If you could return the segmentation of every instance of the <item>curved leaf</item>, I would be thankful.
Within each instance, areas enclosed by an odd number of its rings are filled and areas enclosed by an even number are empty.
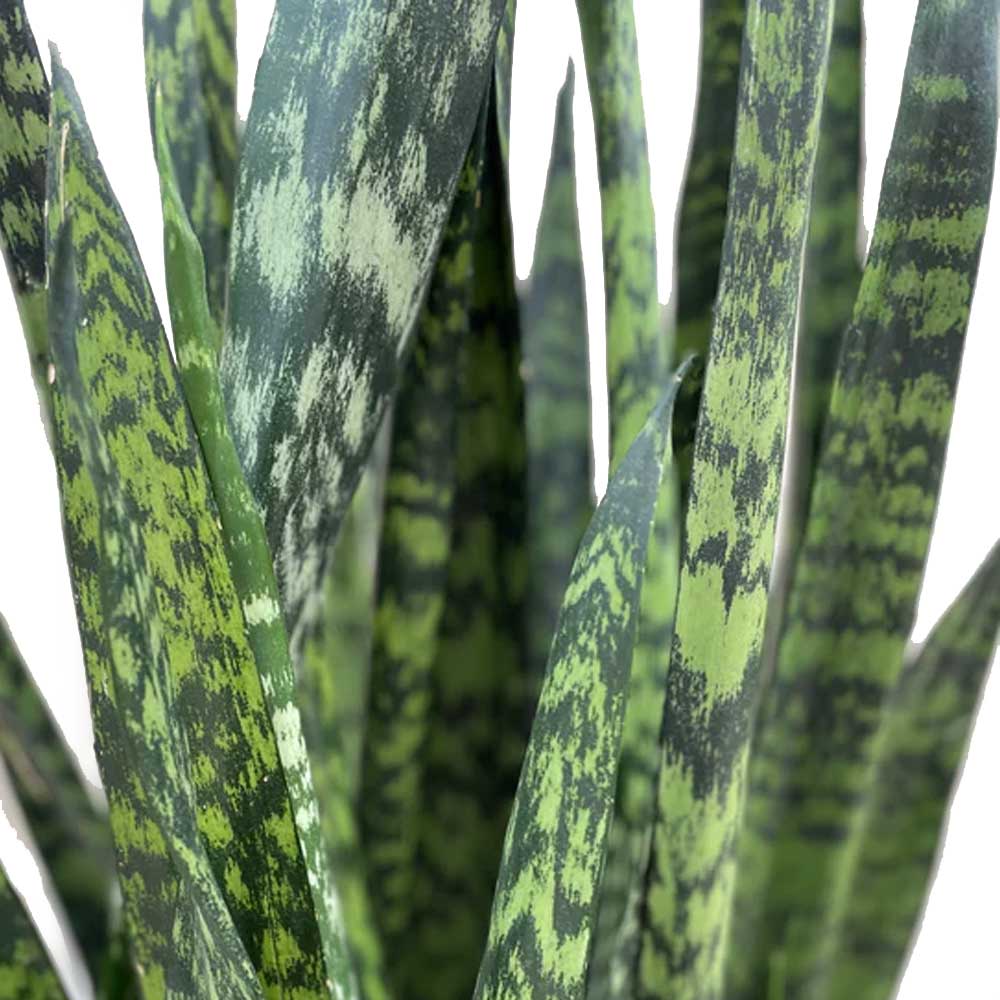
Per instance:
[[[754,707],[779,497],[799,282],[833,10],[830,0],[807,4],[753,0],[748,9],[727,220],[716,309],[696,435],[676,618],[667,686],[657,812],[645,903],[646,921],[639,963],[639,997],[715,998],[720,996],[736,868],[733,847],[741,824],[751,711]]]
[[[568,585],[506,836],[487,942],[474,998],[561,1000],[583,997],[607,834],[614,804],[617,763],[647,547],[664,466],[669,457],[672,404],[685,368],[681,368],[618,467],[582,541]]]
[[[996,149],[997,105],[996,7],[992,0],[921,0],[871,248],[836,373],[802,547],[794,571],[775,678],[762,707],[748,810],[748,831],[741,848],[743,945],[734,951],[733,996],[756,995],[771,960],[785,963],[788,996],[827,996],[827,973],[864,812],[882,711],[902,667],[905,644],[912,625],[938,495],[958,373],[986,218]]]
[[[328,549],[363,469],[378,422],[395,388],[493,63],[494,43],[503,0],[360,2],[279,0],[257,76],[241,160],[233,234],[229,328],[222,356],[222,378],[231,427],[250,486],[264,515],[294,654],[298,655],[308,620],[319,608],[321,580]]]

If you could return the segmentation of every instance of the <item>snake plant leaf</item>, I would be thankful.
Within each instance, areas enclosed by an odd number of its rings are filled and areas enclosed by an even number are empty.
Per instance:
[[[0,7],[0,42],[4,55],[0,70],[0,241],[28,346],[32,371],[47,424],[51,423],[48,402],[47,368],[49,364],[45,307],[45,248],[44,213],[49,104],[49,90],[45,72],[21,0],[10,0]]]
[[[162,706],[177,743],[169,759],[158,759],[159,746],[139,748],[155,773],[140,773],[150,790],[149,806],[164,823],[163,805],[152,793],[185,795],[184,782],[193,783],[198,831],[222,897],[266,991],[297,989],[306,994],[327,994],[331,979],[345,995],[351,992],[349,970],[337,937],[324,936],[310,884],[309,846],[300,843],[283,760],[300,749],[297,728],[282,715],[274,727],[245,626],[261,608],[242,606],[230,575],[214,497],[149,286],[130,233],[101,168],[70,78],[56,60],[48,219],[54,233],[68,212],[74,221],[71,255],[80,289],[69,330],[60,334],[71,341],[62,363],[77,366],[76,423],[98,442],[86,445],[85,470],[103,477],[93,484],[100,520],[98,578],[111,595],[104,615],[125,613],[140,598],[128,595],[119,575],[137,572],[136,584],[153,588],[140,613],[132,611],[124,634],[107,636],[119,697],[141,698],[146,677],[130,661],[126,641],[131,632],[151,628],[153,635],[135,642],[152,644],[148,658],[167,674],[157,679]],[[128,541],[118,572],[106,582],[108,560]],[[168,847],[188,862],[193,846],[185,839]],[[140,714],[124,722],[126,739],[134,744]],[[335,899],[324,902],[335,920]],[[178,876],[189,877],[174,856]]]
[[[566,80],[558,95],[554,136],[530,278],[521,306],[523,336],[528,489],[527,542],[529,570],[526,612],[531,669],[541,681],[572,562],[594,508],[586,304],[577,207],[573,123],[574,71],[570,62]]]
[[[707,368],[698,421],[664,717],[657,811],[645,898],[646,922],[638,964],[639,997],[716,998],[720,995],[736,868],[733,850],[742,819],[750,718],[755,699],[779,495],[799,283],[833,11],[830,1],[807,4],[753,0],[748,9],[726,231]]]
[[[464,165],[426,303],[419,322],[414,348],[395,403],[380,547],[372,664],[372,679],[362,773],[361,816],[369,882],[387,954],[402,954],[411,931],[414,878],[421,832],[424,750],[428,736],[432,675],[445,603],[452,538],[452,514],[456,490],[460,371],[469,336],[473,267],[473,250],[484,148],[486,115],[482,114]],[[402,977],[396,984],[405,996],[406,984]]]
[[[494,66],[493,91],[496,104],[501,153],[505,169],[509,162],[509,135],[510,131],[514,36],[516,13],[516,0],[506,0],[503,14],[498,30]]]
[[[95,983],[99,979],[111,921],[111,900],[115,876],[114,857],[106,818],[95,809],[70,751],[32,679],[4,620],[0,617],[0,752],[27,824]]]
[[[607,833],[613,810],[618,755],[647,548],[663,470],[669,460],[672,405],[684,368],[673,378],[631,448],[621,460],[585,534],[572,569],[506,835],[486,947],[474,995],[475,999],[583,998]]]
[[[154,129],[163,203],[166,273],[179,378],[217,506],[222,538],[232,584],[243,611],[247,637],[275,734],[281,733],[277,748],[299,839],[328,963],[342,966],[345,947],[338,918],[336,896],[320,824],[318,806],[295,693],[295,677],[265,530],[246,482],[229,432],[218,377],[219,337],[207,295],[207,277],[200,244],[188,218],[172,162],[161,93],[154,95]]]
[[[802,548],[795,566],[774,680],[763,703],[748,808],[748,827],[741,847],[740,946],[734,949],[733,997],[756,995],[770,965],[784,966],[787,996],[827,996],[824,983],[843,910],[848,871],[859,848],[882,711],[902,667],[930,537],[991,187],[996,149],[997,13],[992,0],[921,1],[918,11],[872,244],[834,382]]]
[[[234,220],[228,336],[222,354],[222,377],[230,423],[247,478],[265,518],[293,649],[297,658],[309,619],[318,612],[324,563],[344,511],[365,466],[374,434],[393,391],[411,338],[473,128],[493,66],[494,45],[503,0],[422,3],[375,0],[343,5],[326,0],[279,0],[258,72],[241,158]]]
[[[677,352],[693,352],[702,357],[707,355],[712,322],[712,310],[717,294],[724,238],[737,111],[741,51],[747,0],[701,0],[701,45],[698,92],[693,136],[679,209],[677,244]]]
[[[236,107],[235,0],[145,0],[143,7],[144,52],[151,121],[155,131],[154,101],[157,87],[162,95],[161,112],[183,204],[204,254],[207,287],[213,318],[221,323],[225,304],[227,258],[238,147]]]
[[[94,589],[80,600],[97,601],[108,663],[103,694],[113,708],[119,760],[98,759],[104,773],[126,896],[133,905],[137,959],[141,964],[150,949],[157,965],[143,966],[147,988],[169,989],[180,997],[196,997],[200,990],[229,991],[235,997],[257,1000],[264,996],[215,878],[198,825],[193,764],[179,716],[165,638],[168,626],[160,614],[135,505],[132,510],[111,457],[108,437],[94,408],[93,390],[85,384],[80,350],[98,314],[86,308],[98,285],[76,265],[85,261],[73,233],[80,196],[63,201],[65,188],[80,188],[71,175],[78,150],[69,148],[69,133],[60,124],[66,112],[66,81],[54,55],[54,139],[50,152],[50,340],[57,377],[55,396],[58,435],[70,430],[92,490],[98,522],[93,539],[97,558],[89,569]],[[81,230],[91,235],[94,219],[81,210]],[[97,750],[107,749],[107,732]]]
[[[2,866],[0,866],[0,996],[12,1000],[63,1000],[66,995],[34,926],[21,900],[11,885]]]
[[[444,607],[437,636],[424,762],[418,867],[413,883],[412,929],[406,951],[394,959],[401,975],[400,997],[432,996],[445,1000],[467,998],[474,986],[507,821],[538,689],[527,675],[524,638],[526,480],[521,337],[514,273],[511,226],[495,108],[490,98],[479,208],[472,237],[472,284],[468,338],[461,356],[455,462],[456,480]]]
[[[879,730],[875,755],[875,775],[865,807],[866,814],[849,885],[843,889],[847,902],[840,923],[835,960],[828,966],[829,996],[870,1000],[889,996],[901,972],[933,873],[948,805],[965,752],[985,679],[996,649],[1000,624],[1000,547],[998,543],[932,632],[918,654],[906,665],[890,697]]]

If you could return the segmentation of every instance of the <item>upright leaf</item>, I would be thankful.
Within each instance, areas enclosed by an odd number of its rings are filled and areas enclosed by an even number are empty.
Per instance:
[[[0,46],[4,55],[0,68],[0,241],[28,346],[32,371],[47,423],[51,420],[49,408],[47,329],[45,298],[44,208],[49,105],[48,83],[21,0],[10,0],[0,7]]]
[[[309,617],[316,614],[326,553],[363,469],[377,425],[396,384],[493,63],[494,45],[503,0],[464,0],[460,3],[371,0],[348,4],[324,0],[279,0],[257,76],[241,160],[234,225],[228,337],[222,355],[222,375],[230,422],[247,478],[265,518],[293,649],[298,654]]]
[[[834,382],[802,546],[794,572],[774,681],[763,704],[752,775],[748,829],[741,848],[740,945],[733,954],[732,996],[754,996],[767,976],[767,963],[784,965],[787,997],[828,997],[827,974],[862,829],[882,713],[902,666],[930,536],[990,193],[996,147],[996,8],[992,0],[922,0],[917,15],[894,137],[886,169],[873,241]]]
[[[521,339],[514,275],[511,227],[497,124],[492,102],[487,126],[481,201],[473,234],[470,333],[462,356],[456,446],[456,481],[444,606],[432,666],[430,720],[424,751],[418,870],[413,886],[413,916],[407,949],[395,959],[406,987],[399,995],[458,1000],[471,992],[485,934],[504,834],[537,693],[536,681],[528,676],[524,644],[525,550],[524,545],[526,484]]]
[[[0,967],[0,996],[12,1000],[63,1000],[65,994],[31,919],[7,878],[6,871],[0,865]]]
[[[225,305],[227,259],[238,148],[236,107],[235,0],[143,0],[143,22],[146,74],[152,124],[154,120],[153,105],[157,87],[162,94],[161,112],[182,201],[204,254],[208,298],[215,321],[221,322]]]
[[[483,113],[466,160],[410,358],[395,405],[378,564],[377,600],[372,657],[372,679],[362,773],[361,815],[369,884],[388,955],[401,956],[411,935],[417,858],[423,815],[423,766],[431,715],[431,687],[447,585],[457,473],[456,447],[461,363],[468,348],[475,229],[482,167],[486,117]],[[389,973],[405,995],[405,976],[394,976]]]
[[[876,739],[873,780],[845,894],[846,904],[838,929],[835,958],[829,965],[829,997],[874,1000],[891,995],[913,940],[939,852],[946,813],[965,752],[987,672],[996,650],[1000,623],[1000,545],[995,548],[939,622],[918,654],[906,664],[887,703]]]
[[[808,4],[752,0],[748,10],[726,229],[717,302],[694,451],[677,610],[667,687],[656,821],[646,897],[646,924],[640,953],[638,995],[642,997],[720,998],[736,867],[733,849],[741,823],[750,720],[755,698],[779,495],[798,290],[833,10],[829,0]]]
[[[583,539],[571,573],[506,836],[487,943],[474,995],[476,999],[583,998],[607,833],[613,810],[618,754],[646,554],[661,479],[670,448],[670,414],[682,371],[676,376],[617,469]]]
[[[245,628],[262,609],[252,603],[242,606],[230,574],[214,497],[151,293],[130,233],[99,164],[71,81],[56,59],[48,219],[54,233],[68,215],[74,224],[67,254],[75,268],[72,309],[55,328],[69,343],[61,364],[75,366],[75,434],[85,431],[84,468],[93,479],[91,501],[100,516],[90,538],[104,616],[123,615],[122,632],[106,636],[119,699],[132,698],[137,715],[125,717],[126,738],[148,762],[137,774],[124,765],[126,780],[140,780],[151,789],[149,807],[159,822],[181,822],[165,800],[187,794],[185,782],[192,781],[199,834],[227,910],[266,989],[326,993],[331,979],[347,993],[350,989],[343,950],[317,918],[310,876],[317,876],[299,836],[284,767],[287,751],[297,749],[297,730],[287,712],[276,713],[274,725]],[[175,747],[161,760],[158,746],[136,748],[147,676],[131,658],[159,669],[157,696]],[[187,880],[191,844],[169,847],[178,876]],[[163,837],[187,837],[187,828],[163,828]],[[335,901],[323,901],[335,921]],[[132,653],[120,643],[139,642]]]
[[[541,678],[548,656],[562,599],[575,553],[594,508],[586,302],[577,208],[573,126],[574,73],[571,63],[557,102],[554,137],[529,284],[522,301],[528,493],[527,525],[528,593],[525,601],[531,669]]]
[[[0,753],[30,831],[94,981],[99,980],[111,922],[111,899],[115,876],[113,852],[106,818],[95,809],[70,751],[32,679],[2,618],[0,618]]]

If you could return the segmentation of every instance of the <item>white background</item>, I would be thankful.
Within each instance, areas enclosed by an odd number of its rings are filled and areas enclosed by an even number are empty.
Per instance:
[[[0,291],[0,461],[4,485],[0,493],[0,607],[89,778],[96,781],[82,667],[62,546],[56,488],[15,310],[5,281]],[[1000,681],[989,686],[953,812],[942,863],[916,949],[902,984],[901,1000],[929,1000],[946,994],[976,1000],[996,997],[997,901],[1000,897],[1000,858],[995,849],[1000,810],[992,765],[1000,748]],[[25,0],[39,44],[54,40],[78,85],[108,175],[129,218],[162,307],[164,303],[158,192],[146,119],[139,0]],[[1000,342],[996,335],[1000,210],[991,221],[971,323],[939,516],[917,623],[917,639],[924,636],[1000,533],[1000,467],[996,447],[1000,402],[995,388],[1000,367]],[[694,0],[668,5],[652,0],[635,0],[660,248],[660,298],[667,302],[672,284],[674,216],[688,145],[696,81],[699,5]],[[522,0],[518,20],[513,101],[511,184],[518,276],[527,277],[541,199],[556,94],[569,55],[578,60],[580,47],[572,0]],[[867,4],[865,228],[870,232],[876,211],[879,182],[889,144],[916,0]],[[578,72],[576,117],[581,223],[587,273],[595,399],[602,399],[603,335],[599,214],[592,128],[582,72]],[[0,819],[0,856],[31,905],[78,997],[86,994],[58,932],[27,849],[8,822],[17,818],[8,804]],[[240,114],[249,108],[255,66],[271,11],[266,0],[244,0],[239,4]],[[604,486],[607,447],[603,412],[595,416],[599,490]]]

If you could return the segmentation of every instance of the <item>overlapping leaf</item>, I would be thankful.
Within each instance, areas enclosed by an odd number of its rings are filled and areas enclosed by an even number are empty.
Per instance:
[[[235,0],[145,0],[143,7],[144,48],[151,121],[156,89],[162,93],[161,112],[181,198],[204,255],[208,296],[214,318],[221,323],[225,304],[226,272],[237,156],[236,108]]]
[[[253,995],[260,987],[244,975],[256,968],[266,991],[294,988],[325,995],[331,978],[342,993],[351,991],[345,960],[336,938],[323,938],[283,767],[283,744],[294,742],[294,731],[280,715],[272,722],[244,626],[254,607],[242,608],[230,577],[213,497],[159,319],[128,228],[97,160],[71,81],[57,68],[54,102],[48,217],[53,233],[62,232],[64,283],[52,297],[63,309],[52,328],[64,341],[56,376],[73,422],[63,421],[59,454],[71,555],[80,560],[75,579],[85,645],[93,646],[92,698],[111,698],[110,711],[95,709],[95,726],[118,744],[101,761],[121,863],[143,877],[124,881],[133,934],[147,945],[161,968],[147,967],[147,977],[168,976],[180,961],[190,990],[207,968]],[[174,935],[172,911],[182,899],[188,904],[175,919],[189,922],[186,963],[163,947]],[[204,933],[233,937],[232,923],[239,933],[219,968],[204,947]],[[83,466],[75,444],[82,433]]]
[[[249,483],[264,514],[294,651],[299,651],[309,616],[316,613],[326,553],[363,469],[377,425],[396,384],[493,63],[494,42],[503,7],[501,0],[423,3],[370,0],[345,5],[326,0],[279,0],[257,77],[241,161],[233,235],[229,328],[221,362],[230,423]]]
[[[476,987],[475,999],[583,998],[607,834],[614,806],[617,764],[647,548],[664,466],[669,456],[671,407],[682,373],[677,374],[618,468],[581,544],[566,593],[505,840],[487,946]]]
[[[839,361],[812,489],[809,518],[794,573],[774,683],[763,705],[752,776],[748,831],[740,852],[742,944],[733,951],[732,996],[749,996],[761,988],[769,964],[784,966],[786,996],[831,997],[829,975],[870,790],[883,710],[897,681],[915,609],[939,489],[954,396],[987,213],[996,147],[996,7],[987,0],[921,0],[870,253]]]
[[[741,822],[751,709],[754,704],[779,494],[798,290],[833,10],[831,2],[804,4],[752,0],[748,9],[725,239],[709,355],[695,442],[675,630],[668,676],[656,821],[646,897],[646,919],[639,964],[639,997],[719,998],[736,868],[733,850]]]
[[[63,1000],[65,994],[36,930],[20,899],[9,882],[5,871],[0,866],[0,989],[0,996],[20,1000]]]
[[[111,900],[115,875],[113,852],[106,819],[93,805],[70,751],[53,720],[16,647],[4,621],[0,617],[0,753],[31,834],[95,982],[99,979],[111,922]]]

